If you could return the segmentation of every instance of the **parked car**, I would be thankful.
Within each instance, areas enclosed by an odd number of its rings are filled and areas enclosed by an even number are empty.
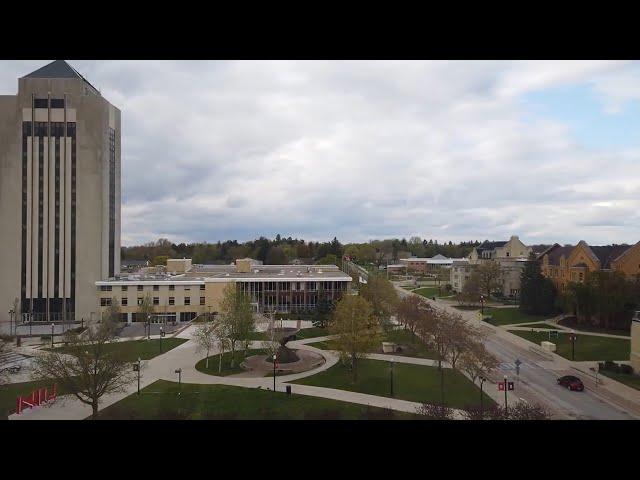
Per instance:
[[[557,383],[562,386],[566,387],[572,391],[584,391],[584,385],[581,380],[577,377],[571,375],[567,375],[557,379]]]

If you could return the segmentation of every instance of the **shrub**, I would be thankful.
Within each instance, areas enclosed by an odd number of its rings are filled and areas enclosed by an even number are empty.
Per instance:
[[[620,364],[619,367],[619,373],[626,374],[630,375],[633,374],[633,369],[630,365],[624,364]]]
[[[604,363],[603,370],[618,373],[619,369],[619,367],[615,362],[606,360]]]
[[[342,411],[335,409],[324,409],[317,412],[309,411],[305,412],[304,419],[307,420],[340,420],[342,417]]]
[[[424,403],[419,408],[417,413],[425,417],[425,419],[434,420],[453,420],[453,410],[446,406]]]

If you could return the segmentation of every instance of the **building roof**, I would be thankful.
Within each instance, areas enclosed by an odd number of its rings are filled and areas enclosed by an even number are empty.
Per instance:
[[[99,92],[93,85],[76,70],[64,60],[56,60],[24,76],[23,78],[76,78],[82,80],[87,84],[99,95]]]
[[[622,245],[592,246],[588,246],[596,256],[600,262],[600,268],[607,269],[611,268],[611,262],[615,260],[632,246],[624,244]]]
[[[489,250],[492,250],[499,247],[502,247],[508,243],[508,241],[484,241],[483,243],[476,247],[475,247],[478,252]]]
[[[560,265],[560,258],[564,255],[566,259],[575,247],[573,246],[562,246],[558,244],[555,244],[545,252],[548,256],[549,260],[549,264],[554,265]]]

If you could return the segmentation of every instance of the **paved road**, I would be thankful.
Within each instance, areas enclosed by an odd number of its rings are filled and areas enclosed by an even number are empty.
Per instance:
[[[593,419],[626,420],[638,418],[628,413],[621,408],[606,401],[593,391],[587,389],[583,392],[573,392],[557,385],[558,376],[578,373],[570,369],[570,362],[550,362],[527,349],[523,339],[498,328],[487,328],[488,337],[485,343],[487,349],[503,363],[502,368],[493,374],[492,381],[501,380],[505,374],[512,380],[517,380],[516,371],[507,368],[517,359],[524,362],[520,367],[519,381],[515,385],[515,390],[508,393],[507,403],[511,403],[521,399],[531,403],[540,403],[546,405],[554,414],[554,418],[565,419]],[[466,319],[476,324],[480,324],[474,311],[460,311],[445,303],[426,299],[431,305],[461,314]],[[402,297],[411,293],[396,287]],[[485,385],[485,389],[497,389],[495,385]]]

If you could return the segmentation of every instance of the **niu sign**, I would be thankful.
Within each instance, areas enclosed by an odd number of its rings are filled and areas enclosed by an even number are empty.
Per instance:
[[[498,384],[498,390],[501,391],[505,391],[505,383],[508,391],[513,391],[514,389],[514,382],[510,381],[511,382],[502,382]]]

